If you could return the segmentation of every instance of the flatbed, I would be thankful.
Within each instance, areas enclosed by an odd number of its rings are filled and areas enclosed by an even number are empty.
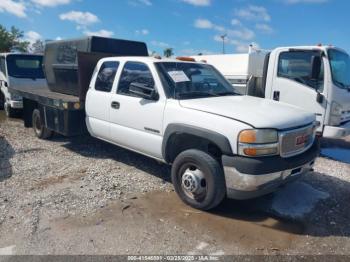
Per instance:
[[[17,94],[23,98],[23,118],[25,127],[33,127],[37,137],[42,138],[49,138],[54,132],[66,136],[74,136],[88,133],[85,121],[85,99],[94,70],[99,60],[105,57],[118,56],[148,56],[148,50],[146,44],[142,42],[115,39],[92,36],[78,39],[56,41],[48,42],[45,47],[45,51],[43,65],[47,85],[43,87],[26,86],[10,88],[10,93]]]
[[[39,87],[33,87],[28,86],[22,87],[10,88],[10,92],[19,95],[23,98],[23,118],[25,127],[33,127],[33,122],[32,113],[35,108],[39,108],[43,120],[46,127],[55,132],[67,136],[72,136],[81,135],[87,133],[85,122],[85,116],[84,103],[80,101],[78,96],[64,94],[51,91],[47,86],[38,88]]]

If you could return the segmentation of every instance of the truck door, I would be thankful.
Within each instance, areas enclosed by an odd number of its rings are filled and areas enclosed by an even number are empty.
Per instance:
[[[110,106],[111,138],[114,143],[159,159],[162,158],[161,150],[163,130],[162,132],[163,116],[166,100],[162,88],[156,88],[161,86],[159,78],[155,77],[157,74],[154,67],[150,68],[147,64],[139,62],[130,62],[126,62],[121,73],[116,91],[112,93]],[[156,99],[145,99],[129,90],[131,85],[138,85],[145,86],[159,95]]]
[[[326,98],[324,60],[321,51],[315,50],[299,50],[287,50],[278,52],[275,57],[274,62],[274,69],[271,93],[269,97],[272,99],[294,105],[316,114],[317,121],[319,121],[321,125],[319,131],[322,131],[323,124],[327,105]],[[321,67],[317,79],[312,78],[312,61],[315,56],[319,57],[321,61]]]
[[[110,107],[111,92],[117,71],[119,66],[119,62],[115,61],[106,61],[99,67],[99,71],[95,74],[93,76],[88,92],[87,92],[85,105],[86,107],[86,123],[90,134],[94,136],[105,140],[109,140],[110,134],[110,125],[109,121]]]

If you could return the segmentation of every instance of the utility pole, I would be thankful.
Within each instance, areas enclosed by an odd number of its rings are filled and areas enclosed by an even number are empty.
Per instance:
[[[227,34],[222,35],[220,37],[222,38],[223,42],[223,54],[225,54],[225,40],[227,36]]]

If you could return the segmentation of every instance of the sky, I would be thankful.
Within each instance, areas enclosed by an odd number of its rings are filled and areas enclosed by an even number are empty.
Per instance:
[[[176,55],[213,54],[222,52],[222,40],[221,36],[225,35],[225,47],[227,53],[239,53],[246,52],[250,44],[263,49],[272,49],[279,46],[308,45],[314,45],[319,43],[335,45],[350,51],[350,0],[344,0],[0,0],[0,24],[8,28],[14,26],[22,30],[27,41],[64,39],[80,37],[86,35],[97,35],[116,38],[143,41],[147,43],[149,51],[163,54],[164,48],[173,48]]]

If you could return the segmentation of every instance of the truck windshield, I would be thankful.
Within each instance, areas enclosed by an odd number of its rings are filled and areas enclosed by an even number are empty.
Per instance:
[[[348,54],[344,52],[335,49],[331,49],[328,51],[331,68],[333,83],[340,88],[346,89],[350,89],[350,58]]]
[[[44,75],[42,67],[42,56],[32,55],[19,55],[15,54],[13,55],[8,55],[6,59],[7,60],[7,64],[8,72],[9,76],[16,78],[42,79],[45,78]]]
[[[185,99],[200,98],[235,95],[238,95],[230,83],[212,66],[204,64],[177,62],[158,62],[156,66],[160,74],[162,82],[166,86],[168,90],[166,90],[169,96],[176,99]]]

